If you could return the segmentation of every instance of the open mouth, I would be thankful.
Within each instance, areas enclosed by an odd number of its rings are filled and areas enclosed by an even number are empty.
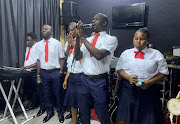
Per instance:
[[[92,28],[95,28],[95,26],[96,25],[92,24]]]
[[[138,47],[142,46],[139,44],[134,45],[137,47]]]

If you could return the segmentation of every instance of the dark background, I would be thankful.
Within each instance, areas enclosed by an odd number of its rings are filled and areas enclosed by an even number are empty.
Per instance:
[[[130,28],[112,29],[112,7],[114,6],[131,4],[136,3],[145,2],[146,8],[146,18],[147,26],[150,30],[151,33],[150,42],[151,43],[155,44],[158,50],[159,49],[162,53],[171,52],[172,52],[172,46],[175,46],[180,45],[179,34],[180,36],[179,28],[180,30],[180,1],[178,0],[71,0],[78,4],[78,12],[81,19],[83,23],[90,23],[96,13],[103,13],[107,15],[109,19],[109,23],[107,32],[108,34],[110,29],[110,34],[116,36],[118,39],[119,44],[115,52],[115,56],[118,57],[120,56],[121,52],[128,48],[129,48],[133,47],[132,40],[134,33],[137,29],[138,28]],[[90,29],[87,29],[87,35],[90,35]],[[68,1],[70,0],[66,0],[64,1]]]
[[[95,14],[100,12],[106,14],[109,19],[109,23],[107,33],[111,32],[110,33],[118,38],[119,44],[115,52],[115,56],[118,57],[120,56],[121,52],[133,46],[132,41],[133,36],[138,27],[130,28],[112,29],[112,7],[115,6],[144,2],[146,3],[146,24],[149,29],[151,33],[150,42],[156,45],[157,49],[158,49],[163,53],[172,52],[172,46],[180,45],[179,37],[180,21],[180,0],[71,0],[78,4],[78,12],[81,19],[84,23],[91,23],[92,20]],[[49,24],[53,26],[54,32],[54,37],[59,39],[60,33],[59,4],[59,0],[33,0],[29,1],[21,0],[1,0],[0,3],[0,56],[1,60],[0,62],[0,66],[9,66],[18,67],[22,66],[24,60],[25,46],[26,46],[25,39],[25,34],[31,31],[35,32],[38,36],[38,40],[40,40],[40,29],[43,24]],[[88,37],[92,31],[90,29],[86,29]],[[63,0],[68,1],[70,0]]]
[[[41,38],[41,33],[40,33],[42,25],[47,24],[51,25],[53,28],[53,37],[57,39],[61,38],[60,37],[60,13],[59,0],[0,0],[0,66],[5,66],[20,67],[23,65],[26,45],[26,40],[25,40],[27,32],[32,32],[36,33],[38,38],[37,40],[38,42]]]

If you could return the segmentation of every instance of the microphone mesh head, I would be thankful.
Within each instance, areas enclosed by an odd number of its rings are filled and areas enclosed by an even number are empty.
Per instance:
[[[92,28],[92,24],[83,24],[83,27],[86,28]]]

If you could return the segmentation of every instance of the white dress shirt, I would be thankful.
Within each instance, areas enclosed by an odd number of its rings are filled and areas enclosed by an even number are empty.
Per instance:
[[[28,56],[28,52],[30,47],[26,47],[25,57],[24,66],[24,67],[27,66],[31,65],[36,63],[38,58],[37,52],[35,48],[37,43],[35,43],[32,47],[30,51],[29,58],[30,59],[26,60],[27,54]]]
[[[82,73],[82,70],[80,61],[76,61],[74,58],[74,47],[73,50],[70,56],[68,54],[67,65],[68,71],[71,73]],[[68,42],[66,41],[65,47],[65,51],[66,51],[68,46]]]
[[[82,65],[82,69],[84,73],[84,74],[89,75],[96,75],[105,73],[109,72],[109,66],[113,55],[116,48],[118,44],[118,41],[116,37],[108,35],[104,30],[103,32],[99,32],[100,34],[97,40],[95,47],[98,49],[104,49],[110,52],[110,54],[103,58],[104,59],[98,60],[93,56],[91,58],[90,53],[87,49],[84,44],[81,47],[81,51],[83,52]],[[92,42],[95,36],[90,36],[92,37],[87,38],[87,41],[91,43],[92,45]]]
[[[45,47],[46,43],[44,39],[38,42],[36,46],[36,47],[38,54],[38,58],[40,61],[41,65],[41,69],[45,69],[47,70],[51,69],[60,68],[60,63],[59,59],[62,58],[64,58],[65,57],[64,52],[64,50],[61,42],[53,38],[51,38],[47,41],[49,41],[48,44],[48,61],[46,64],[45,59]]]
[[[126,50],[121,54],[119,59],[117,63],[116,70],[116,71],[122,69],[129,75],[135,74],[136,76],[137,74],[138,79],[147,80],[148,80],[152,78],[159,73],[166,74],[166,75],[169,74],[167,64],[164,58],[164,57],[161,52],[155,49],[149,48],[145,48],[141,51],[144,52],[144,59],[138,59],[134,57],[135,55],[134,51],[139,51],[135,48],[134,48]]]
[[[64,51],[65,53],[68,47],[68,41],[65,41],[65,46]]]

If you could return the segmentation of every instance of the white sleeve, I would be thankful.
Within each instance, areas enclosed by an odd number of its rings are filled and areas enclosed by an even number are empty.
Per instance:
[[[34,49],[34,58],[35,64],[39,58],[38,54],[36,49]]]
[[[169,73],[167,64],[166,60],[165,60],[163,55],[158,51],[159,53],[159,58],[158,56],[159,60],[157,61],[158,65],[158,71],[163,74],[168,75]]]
[[[84,54],[84,51],[86,48],[84,44],[83,43],[81,47],[80,48],[80,52],[81,50]]]
[[[60,46],[58,46],[59,58],[64,58],[65,56],[64,50],[61,42],[59,41],[58,45]]]
[[[36,54],[35,58],[36,57],[38,59],[40,59],[39,50],[38,45],[39,47],[39,42],[35,44],[34,47]]]
[[[110,36],[110,37],[107,41],[106,39],[105,45],[104,43],[101,49],[104,49],[110,52],[110,53],[114,53],[115,50],[118,44],[118,41],[116,37],[114,36]]]
[[[64,51],[66,52],[68,46],[68,42],[66,40]]]
[[[125,56],[126,52],[124,51],[120,56],[117,63],[116,67],[116,71],[120,70],[121,69],[125,69],[125,62],[126,64],[125,59],[126,54]]]
[[[82,53],[84,54],[87,49],[85,45],[83,44],[85,43],[83,43],[80,48],[80,51],[84,52]],[[86,39],[89,43],[89,38],[87,38]]]

